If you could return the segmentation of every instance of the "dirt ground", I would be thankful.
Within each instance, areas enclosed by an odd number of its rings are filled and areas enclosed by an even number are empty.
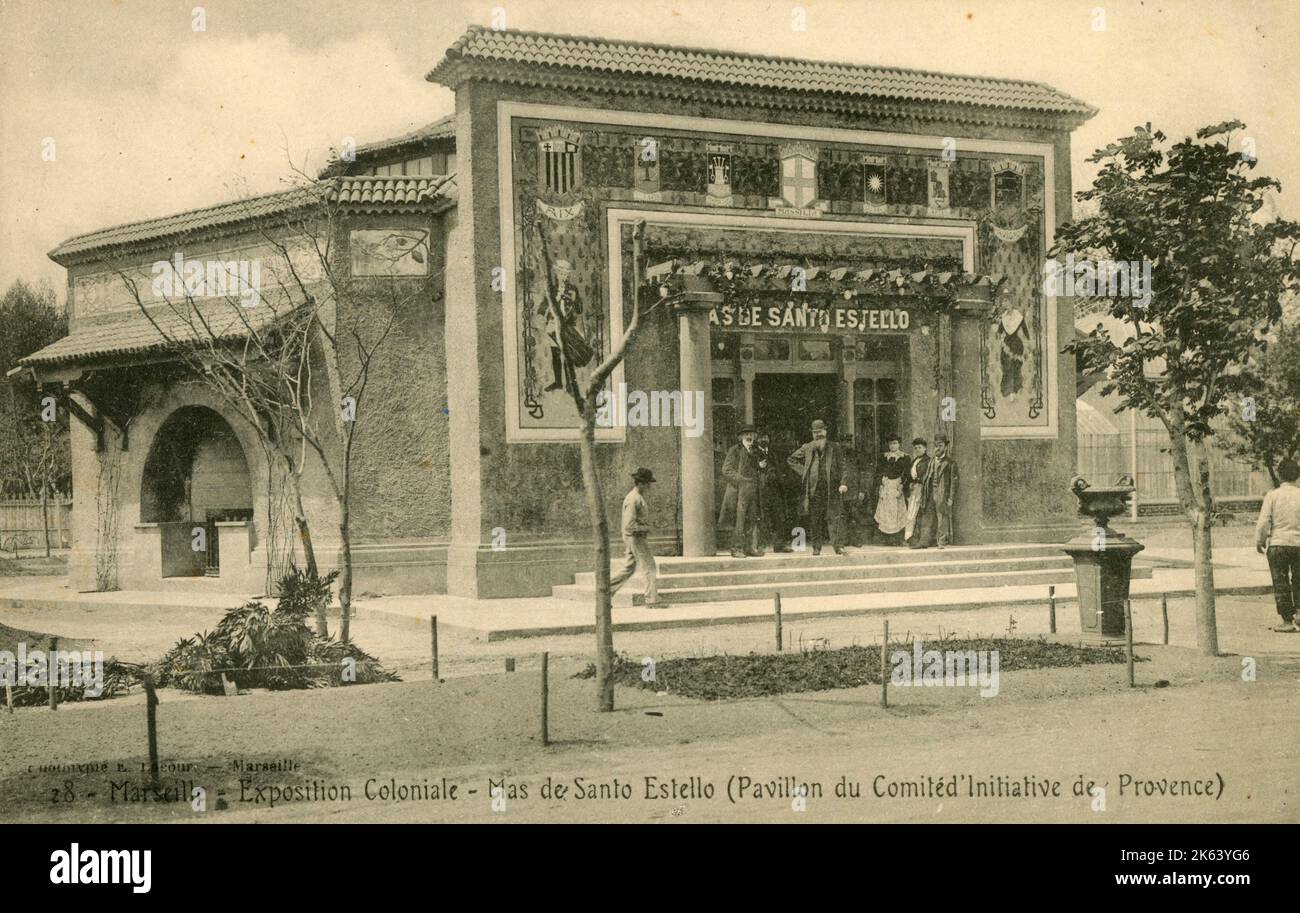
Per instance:
[[[19,558],[0,556],[0,577],[43,576],[55,576],[67,574],[67,554],[56,553],[47,558],[42,553],[29,552],[25,553],[20,552]]]
[[[874,688],[708,703],[637,689],[619,688],[615,714],[593,713],[593,683],[572,678],[573,664],[562,663],[551,672],[550,747],[540,744],[540,678],[535,672],[467,675],[435,685],[432,681],[208,699],[163,692],[158,712],[163,791],[143,790],[147,752],[143,699],[21,710],[0,720],[0,819],[11,821],[580,821],[806,821],[1300,821],[1295,765],[1300,753],[1300,657],[1259,657],[1255,682],[1242,681],[1240,656],[1207,659],[1181,648],[1143,647],[1139,689],[1126,688],[1123,665],[1003,673],[999,696],[985,700],[971,687],[893,688],[885,711]],[[1078,795],[1092,780],[1106,789],[1105,810],[1094,810],[1098,795]],[[415,796],[385,796],[389,784],[415,787]],[[1047,795],[1006,797],[1014,782],[1023,791],[1046,789]],[[841,777],[861,798],[836,797]],[[192,808],[195,786],[204,790],[205,810]],[[563,797],[543,789],[548,780],[567,787]]]

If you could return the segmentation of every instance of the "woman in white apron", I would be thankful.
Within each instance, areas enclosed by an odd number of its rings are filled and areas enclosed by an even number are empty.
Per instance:
[[[877,468],[878,500],[874,516],[880,535],[893,544],[902,544],[901,534],[906,526],[908,517],[903,490],[903,481],[910,467],[910,458],[901,449],[901,440],[896,436],[892,436],[887,440],[888,450],[879,456]]]

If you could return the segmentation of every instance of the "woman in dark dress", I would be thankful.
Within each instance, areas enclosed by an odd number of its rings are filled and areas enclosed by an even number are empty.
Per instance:
[[[877,464],[877,502],[874,519],[877,525],[881,541],[891,544],[902,545],[902,538],[907,522],[907,509],[904,494],[904,481],[911,465],[910,457],[901,450],[901,440],[896,434],[887,438],[888,450],[879,456]]]

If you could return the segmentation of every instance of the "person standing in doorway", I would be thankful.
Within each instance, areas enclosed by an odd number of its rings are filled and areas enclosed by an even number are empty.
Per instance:
[[[935,452],[929,475],[930,495],[934,508],[936,520],[936,540],[937,548],[942,549],[953,541],[953,506],[956,495],[958,480],[958,467],[949,452],[949,440],[943,435],[936,437]]]
[[[1295,633],[1300,630],[1296,624],[1297,610],[1300,606],[1300,485],[1296,484],[1300,476],[1300,466],[1294,460],[1284,459],[1276,469],[1280,484],[1264,496],[1256,528],[1256,550],[1267,556],[1277,611],[1283,623],[1272,630],[1281,633]]]
[[[907,493],[908,515],[904,538],[912,549],[927,548],[934,544],[935,511],[929,481],[933,458],[928,455],[928,443],[924,438],[918,437],[913,440],[913,457],[907,478]]]
[[[626,549],[625,565],[610,582],[610,597],[639,569],[643,575],[646,583],[644,604],[649,608],[660,605],[657,589],[657,564],[648,544],[648,536],[652,528],[645,498],[650,486],[656,481],[651,470],[646,468],[638,468],[632,475],[634,486],[623,501],[621,530]]]
[[[726,485],[718,521],[720,527],[732,526],[731,557],[762,556],[758,545],[759,528],[762,516],[762,506],[760,498],[760,476],[770,466],[766,454],[761,454],[755,445],[757,434],[753,425],[745,425],[740,430],[738,443],[732,446],[725,457],[722,472]]]
[[[767,431],[759,430],[756,444],[762,469],[759,478],[759,498],[762,510],[762,517],[760,525],[761,541],[770,544],[774,551],[785,553],[792,551],[790,543],[792,525],[786,503],[787,493],[785,461],[772,452],[770,437]]]
[[[844,495],[848,492],[851,479],[849,463],[839,445],[829,441],[825,422],[817,418],[811,426],[813,440],[802,446],[789,457],[787,464],[800,479],[800,512],[813,555],[819,555],[824,544],[830,540],[836,554],[843,555]]]
[[[887,443],[888,450],[879,456],[877,467],[877,500],[874,518],[880,535],[889,544],[901,545],[903,532],[907,524],[907,508],[904,492],[904,480],[911,468],[911,458],[901,450],[901,440],[897,434],[890,434]]]

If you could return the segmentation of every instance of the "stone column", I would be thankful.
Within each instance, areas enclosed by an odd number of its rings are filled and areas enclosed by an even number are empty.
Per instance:
[[[681,481],[683,554],[687,556],[713,556],[715,552],[715,522],[711,360],[709,315],[717,297],[687,292],[674,307],[679,326],[680,387],[684,397],[693,391],[704,390],[703,432],[696,438],[683,432],[681,438]]]
[[[953,456],[959,466],[958,490],[953,509],[954,540],[956,544],[975,544],[981,541],[983,499],[982,484],[982,419],[980,409],[981,335],[990,311],[989,299],[973,296],[955,302],[948,330],[950,358],[951,395],[956,399],[956,422],[948,428]]]

